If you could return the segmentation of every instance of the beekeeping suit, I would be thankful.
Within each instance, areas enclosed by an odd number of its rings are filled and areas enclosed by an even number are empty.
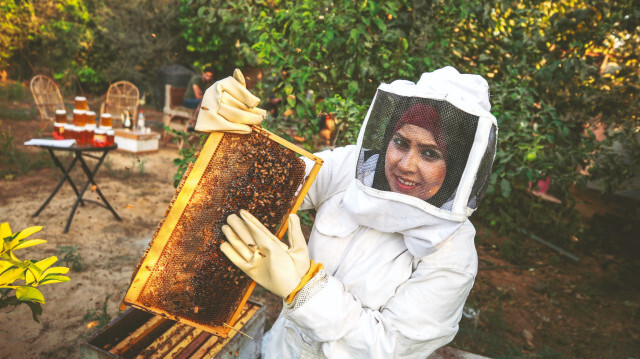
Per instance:
[[[396,81],[379,87],[359,135],[357,146],[347,146],[318,154],[325,162],[300,209],[316,209],[317,213],[308,245],[310,258],[324,264],[324,269],[314,276],[289,304],[285,304],[265,343],[266,358],[297,358],[306,357],[359,358],[426,357],[435,350],[451,341],[456,334],[463,307],[477,272],[477,256],[474,244],[475,228],[466,218],[475,210],[487,187],[495,151],[497,130],[496,120],[490,113],[487,83],[480,76],[461,74],[449,67],[430,73],[425,73],[418,82]],[[376,161],[384,150],[385,134],[403,112],[415,104],[428,104],[438,111],[443,126],[451,175],[444,179],[452,183],[441,195],[426,201],[415,197],[379,189],[386,186],[375,179]]]
[[[282,312],[270,331],[263,347],[265,358],[382,358],[405,357],[425,358],[438,348],[450,342],[456,334],[465,301],[473,285],[477,270],[477,256],[474,244],[475,229],[467,219],[477,207],[487,189],[496,148],[497,124],[490,112],[488,85],[480,76],[459,73],[451,66],[423,75],[417,83],[401,80],[379,86],[360,133],[357,144],[320,153],[324,163],[300,209],[316,209],[315,223],[308,241],[308,257],[316,263],[322,263],[324,268],[312,265],[313,274],[302,279],[298,276],[284,288],[273,284],[239,265],[249,275],[274,293],[286,298]],[[231,245],[221,246],[226,255]],[[247,229],[233,227],[238,233]],[[306,257],[296,262],[310,262]],[[300,281],[299,287],[290,291]]]

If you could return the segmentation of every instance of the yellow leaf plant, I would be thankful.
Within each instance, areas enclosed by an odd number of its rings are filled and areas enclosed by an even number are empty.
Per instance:
[[[43,294],[36,287],[47,284],[66,282],[71,279],[65,275],[70,269],[66,267],[51,267],[59,259],[53,256],[40,260],[20,260],[14,252],[18,250],[48,242],[42,239],[28,239],[28,237],[41,230],[42,226],[33,226],[13,234],[9,225],[6,221],[0,225],[0,237],[1,241],[0,256],[0,309],[7,307],[15,307],[21,304],[26,304],[31,308],[33,319],[39,323],[38,315],[42,313],[41,304],[45,303]]]

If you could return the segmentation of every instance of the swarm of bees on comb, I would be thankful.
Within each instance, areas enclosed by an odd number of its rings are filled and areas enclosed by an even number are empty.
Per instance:
[[[207,326],[215,326],[225,324],[237,309],[252,280],[233,265],[218,248],[225,238],[221,230],[228,216],[242,209],[249,211],[273,233],[284,223],[298,191],[305,179],[305,164],[294,152],[269,139],[257,130],[248,135],[225,134],[218,145],[201,178],[154,267],[148,268],[151,272],[137,299],[139,305],[148,308],[157,308],[174,316]],[[193,168],[192,164],[185,174],[165,215],[165,220],[169,213]],[[133,275],[134,279],[148,252],[147,251]],[[164,220],[158,226],[154,240],[163,224]]]

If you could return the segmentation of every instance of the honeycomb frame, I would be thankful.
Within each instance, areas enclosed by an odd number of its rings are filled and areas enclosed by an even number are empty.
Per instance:
[[[211,325],[197,322],[166,307],[145,303],[141,298],[143,290],[149,281],[163,253],[193,196],[214,156],[224,156],[224,153],[217,153],[217,149],[227,136],[239,136],[213,132],[209,136],[195,162],[190,165],[177,190],[146,251],[133,274],[130,286],[121,305],[121,309],[128,305],[158,315],[187,324],[214,334],[220,337],[226,337],[241,314],[241,310],[248,299],[255,286],[255,282],[251,281],[246,288],[233,314],[220,325]],[[320,158],[272,133],[257,126],[252,126],[254,132],[262,136],[266,139],[299,155],[310,159],[315,162],[310,172],[303,180],[299,190],[285,216],[277,227],[275,234],[281,240],[287,229],[287,219],[289,213],[296,213],[319,170],[323,162]],[[274,232],[276,228],[269,228]]]

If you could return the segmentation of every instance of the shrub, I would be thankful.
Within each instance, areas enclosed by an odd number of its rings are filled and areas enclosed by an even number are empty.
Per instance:
[[[2,238],[2,248],[0,252],[0,308],[11,307],[16,307],[21,304],[25,304],[29,306],[32,312],[32,318],[39,323],[38,315],[42,313],[41,304],[45,303],[44,295],[36,287],[47,284],[60,283],[69,281],[69,277],[62,275],[68,273],[69,267],[51,267],[57,261],[57,257],[53,256],[40,260],[21,260],[15,255],[15,251],[47,242],[41,239],[26,239],[31,235],[41,230],[41,226],[30,227],[13,234],[7,222],[0,224],[0,238]]]

